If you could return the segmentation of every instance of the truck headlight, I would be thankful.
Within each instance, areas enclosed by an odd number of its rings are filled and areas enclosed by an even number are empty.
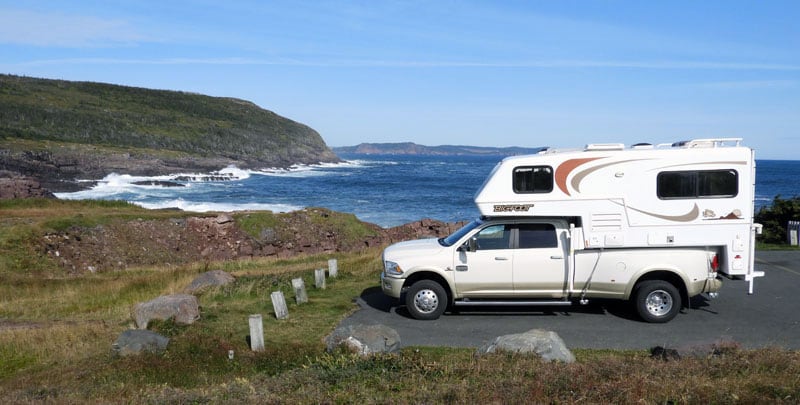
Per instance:
[[[384,261],[384,269],[386,274],[389,275],[397,276],[402,275],[403,271],[397,263],[390,261]]]

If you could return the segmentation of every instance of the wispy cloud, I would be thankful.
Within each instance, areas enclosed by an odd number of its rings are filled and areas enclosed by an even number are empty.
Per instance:
[[[408,60],[338,59],[278,58],[269,59],[242,57],[221,57],[219,58],[166,58],[156,59],[106,58],[78,58],[35,60],[16,63],[21,66],[76,64],[95,65],[255,65],[329,67],[442,68],[526,68],[557,69],[582,68],[615,69],[684,70],[730,70],[771,71],[800,71],[800,65],[739,62],[693,61],[636,61],[614,60],[546,60],[522,61],[474,61],[420,60],[416,61]],[[785,80],[769,81],[727,82],[705,83],[706,87],[757,87],[794,85],[797,81]]]
[[[96,47],[134,43],[143,39],[127,21],[118,19],[106,19],[90,16],[62,14],[10,9],[0,9],[0,43],[19,45],[44,47],[48,46],[73,48],[88,47]]]
[[[703,83],[697,86],[699,87],[708,89],[727,90],[749,90],[766,89],[789,88],[798,86],[799,82],[796,80],[751,80],[749,81],[728,81]]]

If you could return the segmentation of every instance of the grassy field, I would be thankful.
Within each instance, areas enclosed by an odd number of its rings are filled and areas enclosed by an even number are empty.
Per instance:
[[[475,357],[473,349],[406,348],[398,353],[366,357],[341,352],[325,353],[323,339],[339,321],[356,309],[354,298],[376,285],[380,268],[379,249],[361,253],[307,256],[284,259],[265,259],[144,268],[68,277],[52,264],[42,260],[34,272],[0,270],[0,403],[142,402],[157,403],[278,402],[307,403],[353,402],[450,403],[482,402],[505,403],[553,402],[584,403],[800,403],[800,352],[777,349],[745,350],[730,346],[714,356],[667,361],[653,359],[644,351],[575,350],[576,364],[544,363],[534,356],[498,354]],[[165,354],[122,359],[111,355],[111,345],[121,332],[133,326],[130,311],[135,303],[182,290],[198,273],[219,268],[237,277],[230,286],[207,291],[200,296],[201,320],[189,326],[169,322],[153,322],[149,328],[172,338]],[[0,229],[0,247],[20,258],[25,240],[69,221],[101,222],[117,215],[139,214],[134,208],[108,203],[45,209],[36,202],[0,207],[4,215]],[[266,351],[254,354],[247,347],[248,315],[263,314]],[[339,260],[339,278],[329,279],[325,291],[313,288],[313,269],[325,267],[332,256]],[[288,300],[290,316],[286,321],[273,318],[269,294],[281,289]],[[310,303],[297,306],[289,280],[302,276],[308,288]],[[234,360],[228,360],[228,350],[234,350]],[[24,239],[16,233],[25,229]]]

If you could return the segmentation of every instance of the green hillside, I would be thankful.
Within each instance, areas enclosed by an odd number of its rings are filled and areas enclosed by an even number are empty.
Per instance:
[[[130,149],[146,154],[149,149],[156,157],[172,151],[174,155],[203,158],[226,159],[249,166],[286,166],[298,163],[312,163],[338,160],[317,132],[305,125],[287,119],[247,101],[173,91],[155,90],[89,82],[75,82],[0,75],[0,149],[9,149],[12,145],[32,145],[21,140],[74,145],[93,145],[102,151],[111,148],[118,150]]]

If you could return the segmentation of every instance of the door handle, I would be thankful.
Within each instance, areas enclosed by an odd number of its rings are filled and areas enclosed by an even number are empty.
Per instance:
[[[563,259],[563,256],[559,255],[554,255],[549,257],[552,259],[557,260]]]
[[[466,271],[468,270],[468,266],[464,265],[457,265],[455,269],[457,271]]]
[[[495,257],[495,260],[500,261],[506,261],[509,259],[506,257]]]

